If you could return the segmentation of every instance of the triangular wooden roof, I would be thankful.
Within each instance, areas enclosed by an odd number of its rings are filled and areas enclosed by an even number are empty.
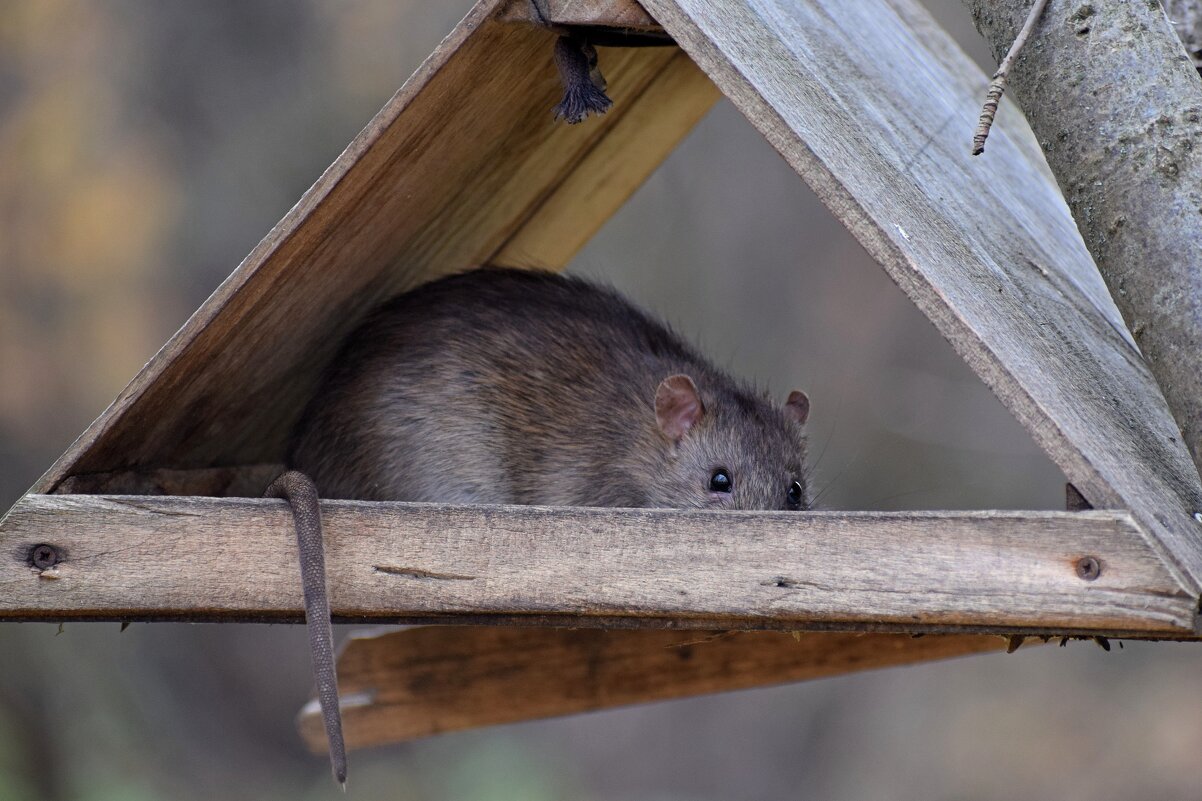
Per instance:
[[[983,76],[913,0],[746,2],[742,0],[540,1],[537,15],[526,0],[482,0],[299,202],[0,524],[4,542],[62,542],[67,553],[96,555],[52,568],[68,581],[46,582],[24,562],[0,567],[12,591],[0,600],[0,617],[298,619],[301,594],[289,559],[272,560],[248,590],[231,548],[293,553],[286,515],[275,501],[190,498],[118,500],[60,493],[127,491],[148,480],[179,494],[219,494],[235,485],[251,491],[282,457],[284,437],[338,342],[376,302],[435,276],[484,262],[561,268],[721,95],[729,97],[918,305],[1096,508],[1118,510],[1079,513],[773,514],[710,516],[688,512],[460,508],[347,502],[326,504],[334,614],[347,618],[629,626],[692,626],[1194,636],[1202,581],[1201,486],[1163,399],[1124,327],[1031,136],[1012,108],[999,115],[986,159],[970,159],[963,139],[975,122]],[[551,23],[664,29],[680,46],[603,50],[602,63],[616,105],[606,116],[573,127],[551,123],[559,88],[550,57],[553,34],[534,22],[539,15]],[[399,581],[384,566],[411,565],[473,581]],[[179,535],[166,561],[140,565],[138,543],[159,541]],[[708,552],[725,565],[719,576],[697,557]],[[526,548],[487,533],[498,523]],[[591,530],[588,548],[574,534]]]

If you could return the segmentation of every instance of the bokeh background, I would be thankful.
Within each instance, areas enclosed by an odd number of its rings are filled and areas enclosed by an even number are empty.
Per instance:
[[[6,509],[97,414],[293,203],[462,15],[469,0],[0,0],[0,509]],[[1130,643],[1107,654],[1090,643],[992,656],[458,734],[353,755],[352,791],[362,799],[693,801],[749,799],[1193,799],[1202,797],[1202,647]],[[782,393],[797,385],[812,394],[817,481],[826,508],[1061,508],[1064,477],[751,126],[723,101],[569,268],[612,283],[667,318],[721,363]],[[303,752],[291,721],[310,688],[304,631],[291,626],[144,625],[0,624],[0,799],[314,799],[339,797],[324,760]],[[958,0],[928,0],[927,6],[987,70],[988,56]]]

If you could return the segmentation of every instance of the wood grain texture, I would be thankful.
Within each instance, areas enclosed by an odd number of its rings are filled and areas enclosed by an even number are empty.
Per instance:
[[[1124,512],[802,513],[463,506],[337,501],[322,503],[332,608],[339,619],[384,622],[518,622],[583,626],[864,629],[917,631],[953,628],[982,631],[1192,634],[1196,607]],[[300,620],[300,592],[292,519],[283,501],[176,497],[28,495],[0,523],[0,619],[161,619]],[[30,567],[29,554],[38,543],[55,546],[66,558],[46,571]],[[1077,562],[1091,556],[1101,565],[1101,576],[1091,582],[1077,576]]]
[[[1164,400],[1112,302],[1034,140],[1014,109],[1002,109],[991,135],[988,160],[970,158],[966,142],[974,128],[986,78],[914,0],[814,0],[804,3],[767,0],[645,0],[644,6],[800,174],[1016,416],[1086,498],[1097,508],[1127,508],[1152,537],[1167,563],[1197,595],[1202,584],[1202,525],[1191,515],[1202,508],[1202,487]]]
[[[347,746],[359,748],[477,727],[605,709],[620,706],[821,678],[847,673],[1007,649],[1006,639],[990,635],[933,635],[821,633],[689,631],[622,631],[430,626],[380,634],[358,633],[347,639],[337,663]],[[304,708],[297,722],[306,744],[317,753],[325,753],[326,739],[314,702]]]
[[[517,22],[571,26],[597,26],[654,32],[662,30],[656,21],[634,0],[507,0],[498,12],[497,19],[509,22]]]
[[[490,261],[499,266],[562,269],[582,246],[593,236],[613,209],[620,207],[654,168],[661,163],[722,95],[686,54],[677,50],[656,81],[640,96],[640,102],[617,122],[609,134],[577,166]]]
[[[551,58],[555,34],[534,26],[503,24],[492,19],[497,0],[483,0],[474,9],[273,230],[94,423],[37,483],[35,491],[51,491],[67,475],[149,468],[193,468],[282,461],[284,440],[329,358],[346,333],[378,302],[428,279],[485,263],[516,236],[530,252],[561,263],[572,254],[559,245],[545,246],[539,233],[518,234],[533,217],[547,237],[560,235],[561,226],[543,226],[547,200],[630,113],[641,113],[642,98],[679,54],[674,47],[605,49],[602,58],[614,106],[607,115],[573,127],[554,122],[551,111],[563,91]],[[600,226],[700,114],[675,112],[658,121],[646,155],[631,154],[600,196],[578,213],[573,226],[580,242]],[[624,131],[625,149],[638,150],[642,141]],[[714,99],[712,91],[696,95],[704,108]],[[667,76],[672,86],[680,86],[678,66]]]

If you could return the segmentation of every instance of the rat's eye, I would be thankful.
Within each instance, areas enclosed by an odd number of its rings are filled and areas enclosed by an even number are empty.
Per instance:
[[[795,509],[800,508],[803,498],[803,488],[799,482],[793,481],[789,487],[787,493],[787,498],[789,506]]]
[[[733,486],[733,482],[728,471],[724,468],[716,468],[712,474],[709,485],[709,489],[714,492],[731,493]]]

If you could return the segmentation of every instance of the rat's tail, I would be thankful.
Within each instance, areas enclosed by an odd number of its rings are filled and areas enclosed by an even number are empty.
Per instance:
[[[291,507],[296,526],[307,627],[309,635],[313,671],[327,736],[333,773],[337,781],[345,788],[347,765],[338,698],[330,607],[326,584],[324,553],[317,488],[308,476],[298,471],[290,470],[281,475],[266,489],[265,496],[285,499]]]

